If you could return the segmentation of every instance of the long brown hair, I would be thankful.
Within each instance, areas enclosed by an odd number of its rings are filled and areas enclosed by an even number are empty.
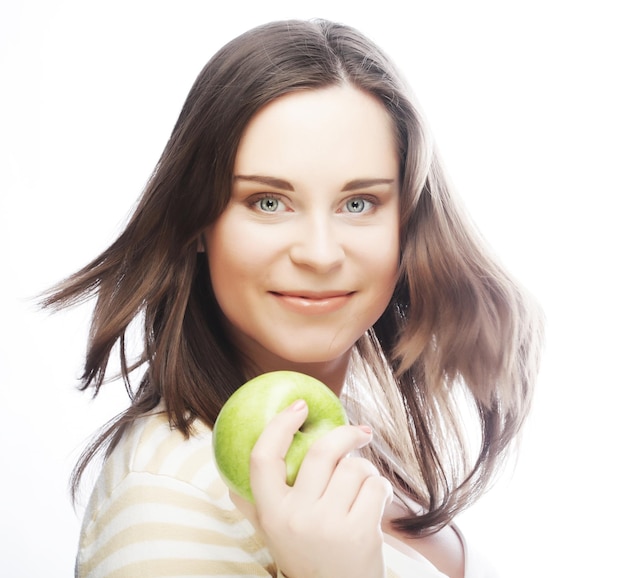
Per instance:
[[[449,185],[423,119],[406,85],[384,52],[353,28],[323,20],[274,22],[250,30],[224,46],[204,67],[191,89],[170,138],[128,224],[114,243],[92,262],[47,293],[43,302],[45,306],[65,307],[97,294],[81,386],[97,394],[104,382],[111,355],[117,346],[122,379],[132,400],[127,410],[110,423],[82,455],[72,476],[74,493],[89,461],[102,449],[110,453],[132,421],[163,402],[173,425],[189,436],[192,421],[198,417],[212,426],[223,403],[245,381],[243,363],[224,330],[210,284],[205,255],[197,254],[198,235],[219,217],[229,199],[234,160],[242,132],[254,114],[274,99],[290,92],[348,83],[373,95],[384,105],[394,122],[401,165],[401,266],[399,282],[387,310],[355,347],[351,377],[346,388],[346,403],[352,414],[377,425],[377,436],[367,454],[393,483],[399,495],[422,504],[422,511],[395,521],[397,527],[415,535],[436,531],[472,502],[486,489],[527,415],[537,368],[542,323],[533,303],[490,254],[462,210]],[[127,345],[132,325],[140,321],[143,344],[138,358],[130,358]],[[475,448],[467,444],[468,432],[478,432]]]

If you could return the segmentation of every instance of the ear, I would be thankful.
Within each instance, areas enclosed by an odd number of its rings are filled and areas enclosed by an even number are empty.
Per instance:
[[[205,238],[203,233],[202,233],[198,236],[197,241],[197,252],[200,253],[205,253],[206,251],[206,245]]]

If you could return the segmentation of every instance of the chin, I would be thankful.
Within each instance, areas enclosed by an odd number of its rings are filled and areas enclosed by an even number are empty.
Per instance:
[[[265,372],[279,370],[291,370],[309,374],[313,371],[334,371],[343,366],[347,368],[351,353],[358,337],[350,338],[338,336],[336,332],[329,335],[319,336],[307,331],[291,332],[278,332],[274,335],[267,335],[265,339],[255,339],[250,335],[239,333],[236,342],[241,350],[257,370]]]
[[[327,349],[323,351],[316,351],[310,347],[304,350],[277,352],[277,356],[284,364],[285,368],[297,370],[307,374],[306,366],[313,366],[330,365],[335,366],[342,363],[347,365],[354,343],[348,348],[339,349],[335,351]]]
[[[286,364],[292,367],[297,367],[305,365],[314,365],[335,364],[349,357],[349,352],[345,352],[337,355],[316,355],[312,354],[292,355],[282,357]]]

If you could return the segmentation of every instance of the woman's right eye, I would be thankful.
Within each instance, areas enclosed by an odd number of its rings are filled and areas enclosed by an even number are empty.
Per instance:
[[[258,198],[252,202],[252,206],[264,212],[272,213],[284,210],[285,206],[283,202],[278,198],[274,196],[264,196],[263,198]]]

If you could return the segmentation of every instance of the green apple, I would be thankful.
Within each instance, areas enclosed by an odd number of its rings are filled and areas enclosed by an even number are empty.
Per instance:
[[[313,442],[329,431],[348,422],[344,409],[338,397],[322,382],[308,375],[291,371],[275,371],[259,375],[244,384],[227,400],[219,414],[213,429],[213,446],[217,468],[227,485],[236,493],[250,502],[254,502],[250,486],[250,454],[255,444],[269,421],[277,414],[297,400],[304,399],[308,407],[308,418],[294,436],[292,443],[285,457],[287,484],[293,485],[304,457]]]

